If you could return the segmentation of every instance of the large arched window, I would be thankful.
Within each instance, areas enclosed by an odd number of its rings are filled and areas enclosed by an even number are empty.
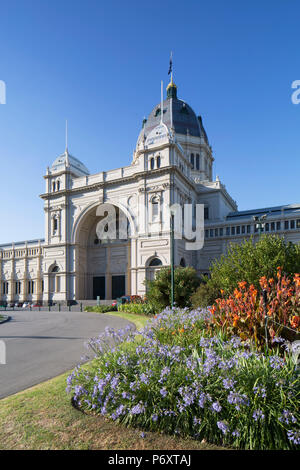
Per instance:
[[[161,159],[160,154],[157,158],[157,168],[160,168],[161,164]]]
[[[153,170],[155,165],[155,163],[154,158],[151,158],[150,161],[150,169]]]

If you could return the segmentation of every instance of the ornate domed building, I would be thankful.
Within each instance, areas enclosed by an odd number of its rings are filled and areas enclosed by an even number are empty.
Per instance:
[[[124,295],[145,294],[146,288],[145,281],[154,277],[157,270],[171,264],[171,241],[170,208],[177,211],[175,219],[175,265],[195,267],[199,274],[208,272],[211,261],[226,251],[229,242],[239,242],[253,234],[254,240],[259,236],[254,216],[267,215],[263,231],[279,234],[289,241],[300,242],[300,205],[294,205],[251,210],[239,212],[237,206],[218,177],[213,181],[213,159],[212,150],[202,120],[185,101],[178,98],[177,87],[172,79],[167,88],[167,97],[154,107],[147,119],[143,120],[131,165],[91,175],[85,165],[68,153],[68,149],[56,159],[45,175],[46,188],[41,197],[44,201],[45,223],[45,239],[0,245],[0,301],[35,301],[44,302],[91,299],[101,298],[108,301]],[[199,231],[204,237],[204,245],[193,244],[193,238],[198,239]],[[204,217],[204,228],[197,224]],[[191,225],[185,230],[188,221]]]

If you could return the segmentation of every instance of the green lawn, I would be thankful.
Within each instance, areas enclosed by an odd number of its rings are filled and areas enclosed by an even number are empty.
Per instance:
[[[156,450],[162,449],[175,450],[188,450],[221,449],[221,447],[198,442],[192,439],[185,439],[152,432],[147,433],[145,438],[140,438],[141,430],[130,428],[115,423],[105,418],[95,415],[86,415],[74,409],[70,403],[70,396],[65,393],[67,373],[14,395],[0,400],[0,449],[74,449],[141,450],[145,449]],[[148,317],[125,313],[111,312],[110,315],[117,315],[134,323],[139,330],[147,322]]]

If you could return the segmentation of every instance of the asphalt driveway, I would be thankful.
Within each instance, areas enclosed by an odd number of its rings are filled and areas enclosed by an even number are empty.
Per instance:
[[[6,365],[0,364],[0,398],[10,395],[58,375],[76,366],[87,353],[84,343],[90,338],[96,336],[104,331],[107,326],[118,328],[124,328],[129,322],[118,317],[107,315],[83,312],[59,312],[15,311],[16,312],[6,312],[12,316],[12,320],[6,323],[0,324],[0,340],[4,341],[6,346]]]

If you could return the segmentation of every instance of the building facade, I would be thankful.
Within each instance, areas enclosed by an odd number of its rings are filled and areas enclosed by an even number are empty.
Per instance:
[[[144,295],[146,291],[145,280],[152,279],[161,267],[170,265],[171,255],[171,233],[169,207],[176,205],[181,208],[187,203],[190,207],[192,224],[195,230],[197,204],[201,204],[204,209],[204,246],[200,250],[187,249],[186,238],[175,239],[175,265],[192,266],[200,273],[207,273],[212,260],[226,252],[229,243],[238,243],[252,235],[255,242],[259,235],[257,226],[253,218],[257,216],[266,215],[264,232],[280,234],[287,241],[300,242],[300,204],[243,211],[238,211],[236,204],[218,177],[213,181],[213,155],[201,117],[196,115],[189,105],[177,97],[177,88],[172,79],[167,88],[167,98],[155,107],[143,123],[130,166],[91,175],[85,165],[69,153],[68,149],[56,159],[45,175],[45,192],[41,196],[44,202],[45,236],[40,240],[0,245],[0,300],[10,302],[40,302],[94,299],[98,296],[104,300],[114,299],[124,294]],[[110,217],[116,221],[116,237],[109,240],[105,234],[110,226]],[[99,224],[103,226],[99,237]]]

